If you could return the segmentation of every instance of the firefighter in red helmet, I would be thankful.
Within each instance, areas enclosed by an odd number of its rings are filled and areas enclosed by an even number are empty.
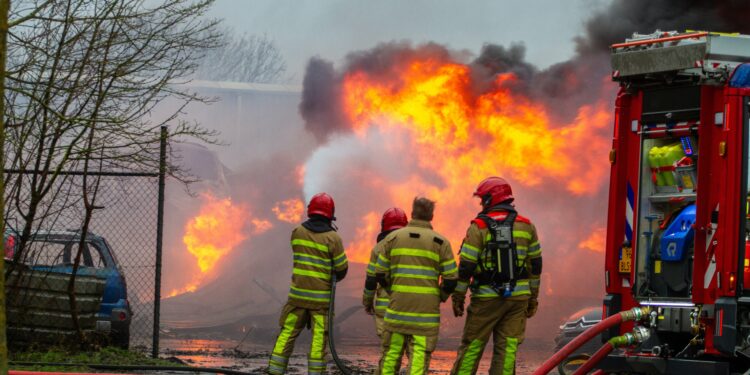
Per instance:
[[[363,305],[367,314],[374,315],[377,336],[382,340],[385,329],[384,317],[389,301],[388,294],[384,288],[378,286],[375,270],[379,254],[377,246],[372,249],[369,263],[366,272],[366,278],[363,295]],[[393,207],[385,211],[382,217],[381,224],[381,230],[377,237],[376,244],[383,240],[387,235],[396,230],[405,227],[408,223],[408,219],[405,212],[401,208]],[[380,368],[376,373],[380,374]]]
[[[470,225],[460,250],[459,283],[452,297],[454,315],[463,316],[466,291],[471,289],[471,298],[462,339],[451,374],[475,374],[484,349],[492,334],[494,342],[493,355],[489,374],[514,374],[517,349],[524,339],[526,320],[536,313],[542,266],[541,249],[535,227],[530,220],[518,214],[512,203],[514,199],[510,184],[500,177],[489,177],[479,184],[473,195],[481,199],[482,210]]]
[[[307,208],[308,219],[292,231],[291,244],[293,255],[293,265],[292,280],[287,302],[282,311],[280,321],[281,331],[272,352],[268,369],[268,374],[284,374],[294,347],[294,342],[306,325],[312,329],[312,340],[308,356],[308,374],[323,374],[326,368],[325,353],[328,333],[327,320],[328,309],[330,300],[333,273],[340,282],[346,275],[348,265],[342,242],[333,224],[335,208],[333,199],[327,193],[320,193],[313,196]]]

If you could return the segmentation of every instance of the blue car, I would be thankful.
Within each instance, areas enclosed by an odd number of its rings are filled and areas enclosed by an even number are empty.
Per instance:
[[[77,274],[82,275],[98,276],[106,279],[104,292],[97,318],[96,326],[99,331],[109,331],[111,344],[128,349],[130,334],[130,325],[132,318],[132,312],[127,296],[127,286],[124,274],[110,246],[104,238],[89,232],[86,236]],[[31,237],[26,247],[24,262],[35,270],[66,274],[71,274],[81,238],[81,231],[39,231]],[[11,258],[17,249],[17,234],[10,232],[5,233],[5,258]]]

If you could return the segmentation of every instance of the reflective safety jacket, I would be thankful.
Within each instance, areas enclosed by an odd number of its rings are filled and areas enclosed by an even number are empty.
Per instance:
[[[364,292],[364,298],[374,299],[374,305],[375,315],[381,318],[383,318],[389,303],[389,297],[387,291],[378,285],[375,290],[368,289],[366,284]],[[379,256],[378,247],[372,249],[369,263],[365,273],[368,278],[375,278],[376,274],[376,268],[377,260]]]
[[[455,293],[465,295],[468,288],[472,289],[472,298],[498,298],[502,296],[502,291],[497,291],[489,285],[479,283],[478,277],[482,270],[478,265],[479,259],[489,259],[489,256],[483,256],[487,244],[491,239],[491,235],[484,221],[477,218],[472,221],[460,250],[459,282]],[[525,217],[518,215],[513,225],[513,239],[516,245],[518,256],[519,267],[524,267],[525,271],[517,281],[514,289],[508,299],[525,299],[538,297],[542,267],[541,249],[535,226]],[[501,210],[487,212],[488,216],[498,221],[505,220],[508,212]]]
[[[433,230],[429,222],[420,220],[412,220],[407,226],[393,232],[376,245],[375,251],[379,254],[375,269],[378,279],[385,280],[390,290],[390,301],[385,313],[385,330],[405,334],[429,336],[438,335],[440,318],[441,287],[447,294],[453,291],[457,277],[457,268],[450,244],[444,237]],[[451,283],[454,287],[445,287]],[[442,287],[440,281],[442,277]]]
[[[327,308],[330,300],[332,275],[333,271],[339,273],[348,269],[348,264],[341,239],[337,232],[332,230],[320,233],[313,232],[301,225],[293,230],[291,237],[291,245],[293,252],[293,272],[291,286],[289,294],[289,304],[299,307],[311,309],[318,309]]]

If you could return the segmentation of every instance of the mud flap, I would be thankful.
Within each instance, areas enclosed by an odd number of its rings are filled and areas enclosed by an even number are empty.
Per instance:
[[[604,311],[604,315],[603,319],[618,313],[621,311],[621,296],[616,294],[609,294],[605,296],[603,301]],[[620,335],[620,325],[617,325],[605,331],[603,331],[601,335],[602,343],[606,343],[610,338],[615,337]]]
[[[737,342],[737,301],[731,298],[718,298],[715,305],[714,347],[722,353],[730,356],[734,355]]]

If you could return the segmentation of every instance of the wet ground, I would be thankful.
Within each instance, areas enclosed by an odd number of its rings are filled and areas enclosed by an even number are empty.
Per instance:
[[[270,354],[271,345],[261,345],[223,340],[175,339],[161,341],[162,356],[173,356],[193,366],[210,367],[222,367],[245,372],[262,374],[265,368]],[[344,342],[336,344],[339,355],[353,372],[359,374],[369,374],[373,372],[380,355],[377,342]],[[517,375],[530,374],[552,353],[552,343],[538,340],[528,339],[520,346],[517,364]],[[448,374],[455,358],[457,342],[448,341],[441,344],[433,354],[430,370],[434,374]],[[290,361],[289,374],[306,374],[306,351],[308,344],[300,341]],[[492,349],[488,347],[480,365],[479,374],[487,374]],[[339,374],[329,354],[329,374]]]

